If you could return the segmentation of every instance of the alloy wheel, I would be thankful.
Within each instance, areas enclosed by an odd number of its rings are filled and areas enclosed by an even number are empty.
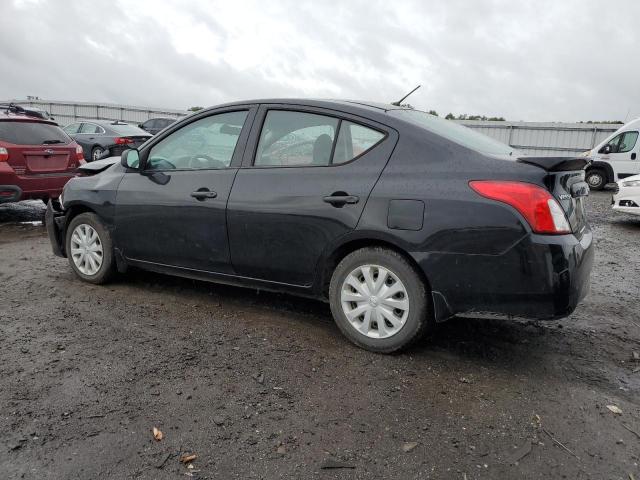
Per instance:
[[[361,334],[371,338],[388,338],[398,333],[405,324],[409,313],[410,302],[407,290],[402,281],[392,272],[387,268],[377,265],[362,265],[353,270],[344,281],[340,293],[341,306],[345,315],[351,326]]]

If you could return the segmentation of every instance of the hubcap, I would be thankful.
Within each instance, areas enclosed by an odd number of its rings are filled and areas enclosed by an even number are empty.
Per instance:
[[[341,290],[341,306],[348,321],[359,333],[371,338],[388,338],[398,333],[405,324],[409,311],[409,300],[408,293],[404,285],[394,273],[384,267],[376,265],[363,265],[352,271],[344,280]]]
[[[91,226],[86,224],[80,224],[72,232],[70,244],[71,255],[74,263],[81,273],[88,276],[93,276],[99,271],[103,260],[103,247],[99,236],[95,229]]]
[[[596,174],[590,174],[587,179],[587,182],[592,186],[598,186],[602,183],[602,179],[600,175]]]
[[[99,149],[95,149],[93,153],[93,160],[97,160],[103,153],[103,150]]]

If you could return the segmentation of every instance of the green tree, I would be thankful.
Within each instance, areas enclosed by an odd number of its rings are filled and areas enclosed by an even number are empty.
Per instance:
[[[197,106],[193,106],[188,109],[188,111],[195,112],[203,109],[205,107]]]

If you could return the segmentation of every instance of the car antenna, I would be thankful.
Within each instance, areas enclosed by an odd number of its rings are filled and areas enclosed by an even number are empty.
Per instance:
[[[391,105],[397,106],[401,106],[401,103],[412,94],[422,86],[420,85],[419,85],[416,87],[403,97],[399,100],[396,102],[392,102]]]

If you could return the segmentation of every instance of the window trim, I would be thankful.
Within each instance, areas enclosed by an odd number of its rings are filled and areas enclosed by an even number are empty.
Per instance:
[[[239,168],[239,165],[234,165],[235,158],[238,153],[238,148],[246,129],[248,133],[253,125],[252,111],[253,105],[243,105],[236,108],[225,109],[220,111],[211,111],[204,115],[200,115],[188,122],[168,132],[160,138],[158,138],[150,145],[145,149],[144,156],[144,168],[140,171],[145,172],[159,172],[168,173],[172,172],[217,171],[224,171]],[[174,133],[196,122],[214,116],[229,113],[235,113],[237,112],[246,112],[246,117],[239,136],[233,151],[229,165],[224,168],[186,168],[164,169],[148,169],[148,158],[153,148]],[[178,122],[174,122],[174,125]],[[244,140],[245,144],[247,140]],[[244,148],[242,155],[244,154]]]
[[[375,148],[383,142],[390,136],[388,132],[379,127],[374,127],[369,124],[350,118],[337,111],[329,113],[322,108],[302,105],[284,104],[285,105],[273,104],[262,104],[260,113],[260,124],[254,138],[254,143],[248,165],[243,164],[242,168],[257,169],[290,168],[332,168],[345,166],[354,162]],[[294,113],[305,113],[334,118],[338,120],[335,137],[334,136],[329,165],[255,165],[260,139],[267,117],[268,112],[272,110],[283,111]],[[347,162],[337,164],[333,163],[333,159],[340,131],[343,121],[350,122],[383,134],[383,137],[369,148]]]

